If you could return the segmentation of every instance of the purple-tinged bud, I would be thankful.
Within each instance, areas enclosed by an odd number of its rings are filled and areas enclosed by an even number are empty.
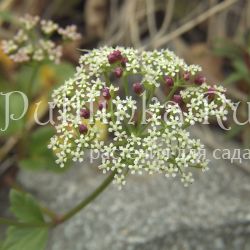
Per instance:
[[[206,78],[203,76],[200,75],[196,76],[194,82],[196,83],[194,84],[201,85],[206,82]]]
[[[111,53],[116,57],[117,60],[121,60],[122,59],[122,55],[120,50],[115,50]]]
[[[185,81],[191,80],[190,79],[190,73],[188,72],[184,72],[183,77]]]
[[[90,117],[90,111],[86,108],[80,110],[80,115],[82,118],[89,119]]]
[[[143,85],[139,82],[137,82],[133,84],[133,91],[138,95],[140,95],[144,90]]]
[[[86,134],[88,131],[87,125],[86,127],[84,124],[80,124],[78,128],[79,129],[79,133],[82,134]]]
[[[126,67],[126,63],[128,62],[128,58],[127,57],[123,57],[121,60],[121,65],[124,67]]]
[[[111,98],[110,91],[109,89],[105,87],[102,91],[102,96],[103,96],[105,100],[109,100]]]
[[[122,60],[122,56],[121,51],[117,50],[115,50],[107,56],[108,58],[109,63],[112,64],[120,60]]]
[[[117,78],[118,78],[122,77],[123,73],[123,69],[121,67],[117,67],[116,69],[115,67],[114,73]]]
[[[117,60],[117,59],[115,55],[111,53],[110,55],[109,53],[108,57],[107,55],[109,63],[112,64],[116,62]]]
[[[182,102],[182,98],[181,95],[176,94],[176,95],[173,96],[173,101],[178,104],[180,104]]]
[[[174,81],[173,78],[169,77],[170,76],[165,76],[164,78],[165,82],[168,87],[172,87],[174,85]]]
[[[106,101],[103,101],[98,104],[98,108],[100,111],[104,109],[107,109],[108,107],[108,105]]]

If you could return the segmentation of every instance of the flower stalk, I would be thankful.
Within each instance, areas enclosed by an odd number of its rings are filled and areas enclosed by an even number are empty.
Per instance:
[[[107,177],[99,187],[86,198],[76,206],[58,219],[59,220],[55,221],[54,226],[61,224],[68,220],[74,216],[88,205],[98,197],[112,182],[116,173],[116,171],[114,171]]]

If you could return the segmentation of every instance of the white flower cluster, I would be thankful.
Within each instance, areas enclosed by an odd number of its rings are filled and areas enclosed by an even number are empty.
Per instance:
[[[183,115],[186,125],[192,125],[197,122],[202,123],[207,123],[210,117],[215,117],[219,123],[227,120],[228,110],[234,110],[234,103],[227,99],[225,95],[226,90],[221,86],[213,85],[213,88],[210,87],[205,83],[198,88],[196,87],[191,87],[185,90],[186,91],[181,91],[181,95],[183,99],[186,104],[186,110]],[[210,99],[211,95],[214,98]]]
[[[171,51],[167,50],[163,50],[159,51],[155,50],[156,51],[148,52],[149,51],[142,52],[142,57],[141,66],[142,74],[146,74],[145,75],[143,82],[158,87],[160,86],[160,78],[162,78],[162,72],[163,72],[167,75],[174,77],[182,70],[186,72],[190,72],[194,76],[197,72],[201,71],[201,67],[196,65],[192,65],[190,66],[185,63],[184,60],[178,57]]]
[[[189,66],[181,59],[168,50],[148,52],[140,52],[134,49],[120,47],[114,48],[104,47],[89,52],[82,56],[75,76],[54,92],[53,99],[59,110],[58,124],[56,126],[57,133],[51,140],[49,147],[53,149],[57,157],[57,162],[62,168],[68,160],[83,161],[85,151],[89,149],[99,156],[101,162],[98,167],[104,172],[115,171],[115,182],[120,185],[125,184],[127,174],[141,174],[146,171],[150,174],[161,173],[168,177],[179,177],[186,185],[193,181],[192,173],[188,170],[192,167],[206,170],[208,162],[201,153],[204,147],[199,140],[190,137],[187,127],[196,123],[201,123],[205,118],[213,116],[224,119],[231,104],[225,97],[223,88],[215,86],[211,89],[206,83],[193,87],[193,80],[183,81],[183,74],[194,76],[201,70],[199,66],[193,65]],[[144,97],[154,97],[155,88],[161,88],[164,83],[165,75],[172,78],[174,86],[181,86],[175,89],[179,95],[178,99],[183,98],[180,106],[175,102],[160,103],[160,101],[153,99],[146,102],[146,112],[140,107]],[[107,140],[100,140],[101,134],[100,123],[107,127],[108,135]],[[127,78],[140,77],[141,82],[134,85]],[[166,101],[173,100],[168,94]],[[127,92],[123,90],[127,88]]]
[[[51,36],[56,33],[61,36],[62,40],[68,40],[73,41],[78,39],[82,36],[76,32],[76,26],[72,25],[68,26],[64,29],[59,27],[59,25],[50,20],[42,20],[37,16],[33,16],[27,15],[22,18],[21,17],[19,21],[21,28],[14,37],[14,38],[10,40],[6,40],[2,41],[2,47],[4,52],[14,61],[19,63],[33,61],[39,61],[48,60],[59,64],[62,54],[62,49],[61,42],[58,44],[51,40]]]

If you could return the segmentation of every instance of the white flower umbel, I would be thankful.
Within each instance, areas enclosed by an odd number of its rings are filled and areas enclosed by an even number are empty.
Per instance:
[[[141,174],[145,172],[149,174],[161,173],[168,177],[179,178],[186,185],[194,181],[189,168],[197,168],[206,171],[208,162],[203,155],[204,146],[200,142],[200,140],[191,138],[187,128],[192,125],[206,121],[211,117],[218,117],[225,121],[228,108],[232,107],[232,103],[225,98],[225,91],[222,87],[208,85],[203,77],[199,75],[201,68],[195,65],[188,65],[169,50],[146,52],[140,52],[134,49],[119,47],[115,48],[103,47],[85,53],[80,60],[80,65],[77,69],[75,76],[54,92],[53,99],[59,111],[58,123],[56,127],[57,133],[51,140],[50,148],[55,152],[58,158],[57,162],[62,167],[70,160],[83,162],[85,150],[89,149],[99,154],[101,163],[98,167],[105,173],[115,170],[115,182],[119,185],[125,184],[127,174]],[[161,103],[154,98],[156,90],[162,92],[164,88],[166,93],[166,103]],[[108,135],[107,140],[100,141],[102,129],[98,129],[97,122],[107,127]],[[139,80],[133,82],[134,78]]]
[[[21,63],[33,61],[39,61],[48,60],[57,63],[59,63],[62,56],[62,40],[72,41],[77,40],[81,37],[79,33],[77,33],[76,26],[72,25],[68,26],[64,29],[60,28],[59,25],[50,20],[42,20],[37,16],[26,15],[19,19],[20,28],[19,30],[12,40],[6,40],[2,41],[2,47],[4,52],[14,61],[18,63]],[[61,37],[61,41],[57,42],[53,41],[51,36],[57,33]]]

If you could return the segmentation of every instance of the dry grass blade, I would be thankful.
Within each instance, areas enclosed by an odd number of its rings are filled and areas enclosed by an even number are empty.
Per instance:
[[[156,41],[155,42],[153,46],[156,48],[162,47],[163,45],[176,38],[193,28],[204,21],[216,14],[223,11],[228,8],[232,5],[236,3],[239,0],[227,0],[216,5],[205,12],[199,15],[195,18],[186,23],[178,28],[172,32],[160,38]]]

